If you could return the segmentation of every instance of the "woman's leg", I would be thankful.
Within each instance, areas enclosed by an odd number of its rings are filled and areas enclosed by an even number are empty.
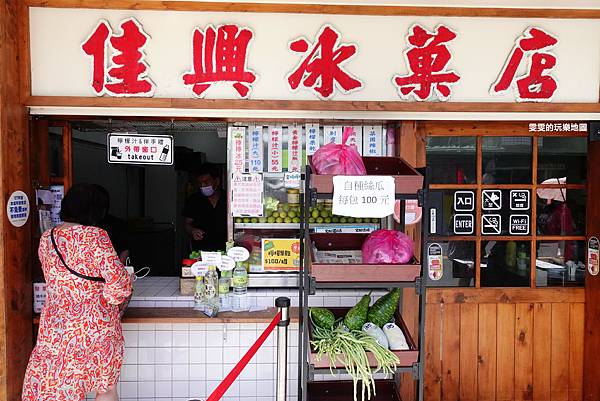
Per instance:
[[[96,396],[96,401],[119,401],[118,393],[117,392],[116,385],[112,385],[114,386],[109,387],[107,391],[103,393],[97,393]]]

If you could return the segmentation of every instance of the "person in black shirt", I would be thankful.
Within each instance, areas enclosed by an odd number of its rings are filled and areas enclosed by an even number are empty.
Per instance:
[[[192,250],[209,251],[215,251],[224,250],[227,239],[227,226],[226,222],[227,214],[227,198],[221,186],[221,181],[218,169],[214,165],[204,164],[200,169],[196,175],[196,183],[201,191],[189,197],[185,205],[183,215],[185,218],[185,229],[192,241]]]

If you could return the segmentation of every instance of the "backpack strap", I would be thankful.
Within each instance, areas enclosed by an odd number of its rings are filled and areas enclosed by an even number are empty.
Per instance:
[[[55,228],[52,228],[50,235],[52,244],[54,249],[58,255],[60,260],[67,270],[76,276],[83,279],[96,282],[100,282],[104,283],[105,279],[101,277],[94,277],[85,275],[78,272],[70,268],[66,263],[61,253],[58,248],[55,240],[54,233]]]

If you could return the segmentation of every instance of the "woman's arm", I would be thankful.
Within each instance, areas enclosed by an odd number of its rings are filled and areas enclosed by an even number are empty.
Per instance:
[[[98,240],[96,246],[96,260],[99,266],[101,276],[106,280],[103,291],[103,295],[108,303],[116,305],[122,304],[132,294],[132,282],[129,274],[124,267],[114,249],[107,233],[103,230],[99,229]]]

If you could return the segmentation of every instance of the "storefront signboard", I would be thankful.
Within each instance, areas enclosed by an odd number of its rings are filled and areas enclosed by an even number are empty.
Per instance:
[[[341,216],[345,216],[359,218],[381,218],[389,216],[394,213],[395,200],[395,185],[393,177],[387,176],[333,176],[334,191],[333,198],[333,214]]]
[[[32,96],[131,96],[135,97],[280,100],[396,101],[513,102],[598,102],[600,50],[591,40],[581,41],[582,37],[599,37],[600,21],[596,19],[547,19],[478,17],[338,15],[263,13],[135,10],[135,19],[116,9],[29,7],[29,26]],[[583,54],[587,62],[580,63]]]
[[[11,224],[16,227],[20,227],[24,226],[27,222],[30,212],[30,205],[28,197],[26,193],[22,191],[18,190],[12,193],[7,202],[6,210],[8,219]]]
[[[264,158],[263,153],[263,125],[254,125],[248,127],[249,153],[249,168],[250,172],[263,173],[263,162]]]
[[[268,147],[268,161],[267,172],[282,172],[283,167],[282,164],[282,151],[283,141],[282,126],[269,126]]]
[[[141,135],[133,133],[109,133],[107,136],[107,155],[109,163],[120,164],[168,165],[172,165],[174,149],[173,137],[169,135]]]
[[[263,207],[264,197],[263,199],[264,188],[263,175],[260,173],[233,173],[231,183],[231,212],[233,217],[263,217]]]
[[[433,243],[429,245],[427,253],[428,259],[428,275],[431,280],[436,281],[440,280],[443,276],[443,251],[441,245],[437,243]]]
[[[592,276],[596,276],[600,271],[600,242],[597,237],[590,237],[588,241],[588,253],[587,257],[588,271]]]
[[[295,124],[288,127],[288,135],[287,154],[288,164],[287,168],[289,172],[299,172],[301,167],[302,137],[302,127]]]
[[[300,243],[298,239],[283,239],[279,238],[275,239],[270,239],[262,239],[262,254],[264,271],[296,271],[299,269],[300,261]]]
[[[234,126],[229,128],[229,135],[231,139],[230,143],[231,143],[230,155],[231,171],[235,173],[241,173],[245,172],[245,139],[246,127]]]
[[[319,124],[311,123],[306,123],[305,126],[306,148],[306,155],[311,156],[319,149],[320,145],[320,135]]]

